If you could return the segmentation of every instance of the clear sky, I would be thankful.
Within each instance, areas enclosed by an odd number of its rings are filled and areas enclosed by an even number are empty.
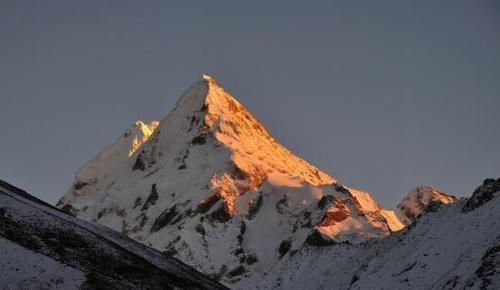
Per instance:
[[[245,1],[37,1],[0,1],[0,178],[23,188],[50,202],[55,202],[69,186],[78,167],[91,158],[104,146],[112,142],[134,121],[160,119],[169,111],[180,94],[203,73],[210,74],[252,112],[282,144],[346,184],[368,190],[383,206],[395,206],[406,192],[417,185],[430,184],[444,191],[459,195],[470,193],[486,177],[500,177],[500,1]]]

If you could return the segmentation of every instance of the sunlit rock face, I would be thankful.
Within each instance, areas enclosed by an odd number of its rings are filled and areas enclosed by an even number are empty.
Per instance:
[[[209,76],[203,76],[180,97],[172,111],[158,123],[139,125],[140,129],[126,134],[88,163],[78,172],[74,183],[59,203],[60,207],[81,218],[103,224],[157,249],[164,251],[228,284],[234,283],[257,272],[265,272],[286,256],[292,255],[305,245],[341,243],[357,243],[366,239],[382,237],[404,226],[393,212],[384,210],[365,192],[344,186],[324,172],[295,155],[276,141],[252,115]]]

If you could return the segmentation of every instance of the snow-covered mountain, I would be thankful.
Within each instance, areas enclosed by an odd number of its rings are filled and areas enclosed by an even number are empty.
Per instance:
[[[239,281],[235,288],[256,289],[430,289],[500,289],[500,179],[486,179],[483,184],[476,189],[470,198],[458,200],[450,204],[435,202],[429,204],[422,214],[409,227],[382,239],[374,239],[358,244],[336,244],[326,247],[307,246],[281,261],[267,275],[258,273],[250,279]]]
[[[76,219],[37,199],[25,192],[5,182],[0,181],[0,289],[154,289],[227,289],[221,285],[175,259],[145,246],[109,229]]]
[[[203,76],[180,97],[174,108],[163,120],[146,125],[139,121],[117,140],[79,170],[72,186],[59,202],[58,206],[80,218],[105,225],[159,250],[171,254],[190,265],[229,284],[257,272],[266,272],[285,256],[298,251],[306,244],[323,245],[339,242],[357,243],[373,237],[383,237],[404,227],[396,212],[383,209],[365,192],[344,186],[333,178],[295,155],[277,142],[255,118],[237,101],[225,91],[210,76]]]
[[[408,193],[395,210],[384,209],[366,192],[346,186],[294,154],[278,143],[252,115],[209,76],[203,76],[180,97],[172,111],[161,121],[148,124],[138,121],[113,143],[77,171],[75,180],[58,204],[61,209],[77,217],[107,226],[149,246],[173,256],[235,289],[499,289],[500,249],[500,180],[489,179],[475,191],[471,198],[458,200],[429,186],[418,187]]]

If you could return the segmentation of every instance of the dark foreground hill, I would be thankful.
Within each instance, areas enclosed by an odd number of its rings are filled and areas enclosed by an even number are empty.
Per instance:
[[[5,182],[0,181],[0,289],[227,289],[221,285],[174,258],[165,255],[104,227],[88,223],[69,216],[48,204]]]

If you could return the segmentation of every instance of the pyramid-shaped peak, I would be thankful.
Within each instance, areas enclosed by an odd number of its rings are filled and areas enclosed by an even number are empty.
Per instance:
[[[109,166],[100,166],[104,170],[94,170],[94,166],[88,170],[80,170],[87,172],[92,171],[91,177],[84,180],[92,180],[93,187],[97,188],[98,181],[114,183],[106,179],[120,178],[120,174],[127,168],[134,174],[162,180],[181,180],[182,186],[178,185],[173,191],[177,191],[194,183],[214,192],[225,203],[225,211],[232,214],[236,212],[236,198],[246,191],[255,189],[268,180],[280,180],[280,186],[288,186],[288,181],[295,180],[292,184],[305,184],[313,186],[333,184],[336,180],[313,165],[299,157],[275,140],[264,127],[249,111],[227,92],[215,83],[212,77],[204,75],[181,95],[172,111],[158,123],[146,124],[139,122],[135,124],[134,128],[134,138],[129,137],[112,145],[112,151],[127,151],[119,156],[128,158],[115,163],[120,163],[120,170],[104,172]],[[79,179],[68,193],[67,201],[79,195]],[[198,196],[197,201],[193,198],[192,202],[198,202],[208,196]],[[163,188],[170,186],[169,183],[158,187]],[[82,175],[78,172],[77,179]]]
[[[99,222],[163,251],[168,251],[208,272],[223,267],[238,269],[243,253],[256,258],[251,263],[267,271],[282,256],[283,242],[288,243],[288,250],[299,249],[306,241],[312,245],[326,245],[324,239],[359,241],[369,236],[382,236],[390,232],[388,223],[379,206],[367,193],[345,187],[327,174],[281,145],[248,110],[214,81],[212,77],[204,75],[182,94],[172,111],[162,119],[147,140],[140,139],[139,146],[130,152],[131,138],[117,142],[79,171],[72,186],[61,200],[59,206],[69,208],[72,213],[83,219]],[[268,233],[264,244],[258,238],[260,233]],[[112,159],[101,156],[119,156]]]
[[[214,78],[206,74],[204,74],[195,82],[181,95],[177,101],[173,111],[182,114],[189,114],[194,111],[199,111],[201,107],[205,111],[208,107],[209,103],[212,103],[212,108],[217,104],[221,105],[229,99],[231,99],[237,103],[224,89],[217,84]],[[221,100],[216,99],[221,99],[225,100],[221,104]]]
[[[186,139],[189,143],[195,135],[212,136],[215,142],[228,149],[234,162],[239,169],[246,172],[261,172],[263,176],[273,171],[279,171],[291,176],[300,177],[307,182],[317,185],[330,183],[335,180],[328,175],[291,152],[274,139],[265,128],[239,101],[217,84],[211,76],[203,75],[201,79],[193,84],[179,99],[173,111],[161,121],[159,128],[161,132],[169,132],[173,134],[167,137],[163,134],[161,143],[169,143],[173,139],[177,140]]]

